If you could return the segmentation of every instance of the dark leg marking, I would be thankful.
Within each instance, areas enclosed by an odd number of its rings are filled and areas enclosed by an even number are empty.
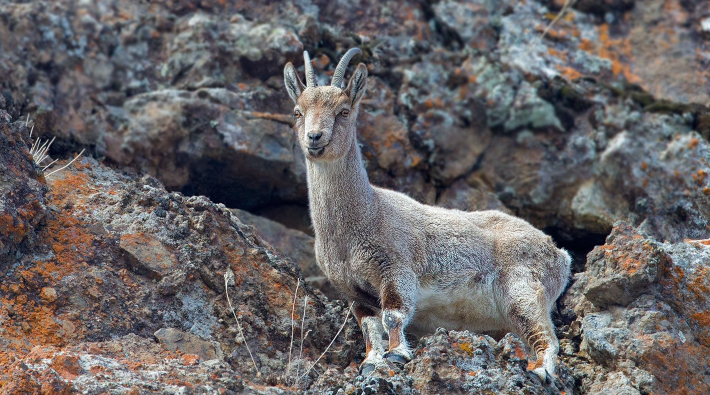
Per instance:
[[[394,284],[390,283],[384,285],[382,292],[382,303],[383,309],[400,310],[403,306],[403,302]]]

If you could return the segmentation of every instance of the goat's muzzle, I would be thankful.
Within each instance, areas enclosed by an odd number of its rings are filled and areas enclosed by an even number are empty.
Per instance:
[[[308,152],[311,157],[316,158],[317,158],[323,155],[325,148],[329,143],[327,143],[320,146],[316,146],[308,147]]]

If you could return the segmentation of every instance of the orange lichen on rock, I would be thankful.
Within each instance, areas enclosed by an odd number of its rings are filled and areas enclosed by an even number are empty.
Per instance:
[[[71,202],[75,204],[80,204],[85,203],[88,196],[91,192],[96,192],[99,190],[89,184],[89,178],[85,173],[67,171],[63,173],[63,177],[51,177],[49,184],[51,192],[50,197],[57,203],[64,203]]]
[[[697,268],[693,274],[693,279],[689,282],[688,286],[688,290],[693,293],[697,301],[704,301],[710,298],[710,276],[708,276],[710,269],[705,266],[701,266]]]
[[[528,358],[528,355],[524,348],[522,347],[518,344],[517,343],[514,352],[514,353],[517,358],[524,359]]]
[[[626,258],[628,259],[623,259],[620,263],[620,267],[629,274],[633,274],[638,271],[638,270],[641,265],[641,263],[636,260],[632,258]]]
[[[564,61],[567,61],[568,57],[568,55],[567,51],[560,51],[556,50],[553,48],[548,48],[548,53],[553,56],[558,58]]]
[[[653,346],[641,358],[641,366],[651,372],[656,377],[665,379],[655,381],[656,393],[663,393],[685,395],[710,393],[710,388],[706,382],[700,380],[698,374],[688,365],[707,360],[708,348],[688,342],[682,343],[677,339],[656,339]]]
[[[700,140],[696,138],[691,138],[688,144],[687,143],[687,148],[692,149],[696,148],[699,144]]]
[[[694,179],[698,186],[702,186],[708,174],[705,170],[699,169],[697,172],[692,175],[693,179]]]
[[[609,35],[609,25],[605,23],[599,26],[599,40],[600,44],[597,47],[597,55],[601,58],[610,60],[612,64],[612,73],[616,76],[622,75],[628,81],[632,83],[641,83],[642,79],[631,71],[630,63],[633,61],[633,57],[629,38],[611,39]],[[588,52],[594,52],[594,47],[591,41],[587,39],[582,39],[578,49]]]
[[[559,70],[562,75],[562,76],[571,81],[575,80],[583,76],[582,75],[582,74],[573,68],[571,67],[565,67],[558,65],[557,64],[557,69]]]
[[[533,361],[529,361],[528,364],[527,369],[531,371],[540,367],[543,365],[543,360],[540,358],[536,359],[538,360]]]
[[[22,239],[27,231],[27,228],[23,222],[17,221],[10,214],[6,213],[1,215],[0,216],[0,233],[4,236],[9,237],[14,240],[18,241]]]
[[[546,37],[547,37],[554,40],[559,41],[565,40],[569,38],[567,31],[566,31],[562,29],[556,30],[558,29],[551,29],[547,31]]]
[[[79,363],[79,358],[74,355],[67,355],[61,354],[54,357],[50,366],[61,376],[66,380],[73,380],[77,378],[83,371]]]
[[[199,356],[194,354],[183,354],[181,357],[182,363],[187,366],[193,365],[197,364],[199,360]]]
[[[458,345],[460,349],[467,353],[468,355],[472,356],[473,354],[473,347],[471,343],[464,343]]]
[[[43,240],[51,253],[46,259],[26,262],[17,269],[13,276],[4,279],[3,290],[6,296],[2,298],[2,305],[12,309],[12,318],[1,322],[0,327],[4,332],[4,336],[15,340],[4,349],[0,356],[0,370],[4,370],[17,358],[24,356],[33,346],[42,345],[62,346],[74,338],[80,338],[83,325],[58,318],[56,310],[61,304],[61,296],[52,285],[67,276],[85,270],[86,264],[93,256],[94,252],[91,246],[93,237],[88,231],[88,225],[73,212],[74,208],[86,201],[88,192],[93,192],[93,188],[87,186],[88,179],[84,174],[67,171],[62,178],[52,179],[52,193],[48,197],[48,204],[63,208],[47,218],[45,226],[41,229],[38,239]],[[29,209],[25,213],[30,216]]]
[[[2,297],[2,304],[13,309],[14,315],[12,319],[3,320],[2,324],[3,336],[15,340],[9,344],[4,345],[4,350],[0,352],[0,371],[8,371],[9,367],[15,360],[24,356],[33,345],[45,344],[62,345],[67,342],[60,334],[61,325],[56,321],[53,309],[38,305],[33,301],[28,301],[26,295],[21,295],[12,300]],[[0,377],[0,389],[5,384]]]
[[[584,38],[580,40],[580,44],[578,46],[579,49],[584,51],[586,52],[590,52],[593,50],[593,46],[590,40]]]

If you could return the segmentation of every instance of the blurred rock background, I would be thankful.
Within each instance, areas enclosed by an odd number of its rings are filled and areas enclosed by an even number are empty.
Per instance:
[[[336,1],[21,1],[0,0],[0,393],[183,393],[324,393],[697,394],[710,392],[710,178],[710,102],[710,5],[702,0],[576,0],[540,40],[541,34],[565,4],[562,0]],[[359,140],[372,183],[407,193],[421,202],[465,210],[497,209],[519,215],[551,235],[574,256],[573,278],[553,314],[562,349],[558,379],[547,387],[527,371],[526,348],[512,334],[499,340],[473,333],[444,331],[412,341],[418,356],[402,370],[379,371],[369,378],[356,375],[365,350],[357,324],[314,264],[303,158],[291,128],[291,104],[282,85],[282,67],[290,60],[302,71],[302,50],[308,50],[321,83],[327,82],[340,56],[353,45],[364,50],[351,64],[367,63],[370,77],[358,121]],[[84,157],[52,176],[32,161],[29,149],[35,140],[56,138],[49,154],[63,165],[84,148]],[[335,342],[314,368],[310,369],[335,336]]]

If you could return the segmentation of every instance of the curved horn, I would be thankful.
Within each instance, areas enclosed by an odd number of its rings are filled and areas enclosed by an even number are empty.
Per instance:
[[[317,84],[315,78],[314,72],[311,64],[311,60],[309,55],[307,51],[304,51],[304,65],[306,81],[306,87],[317,87]]]
[[[332,78],[331,86],[340,87],[347,67],[351,59],[355,56],[363,52],[358,48],[350,48],[346,53],[341,59],[338,64]]]

